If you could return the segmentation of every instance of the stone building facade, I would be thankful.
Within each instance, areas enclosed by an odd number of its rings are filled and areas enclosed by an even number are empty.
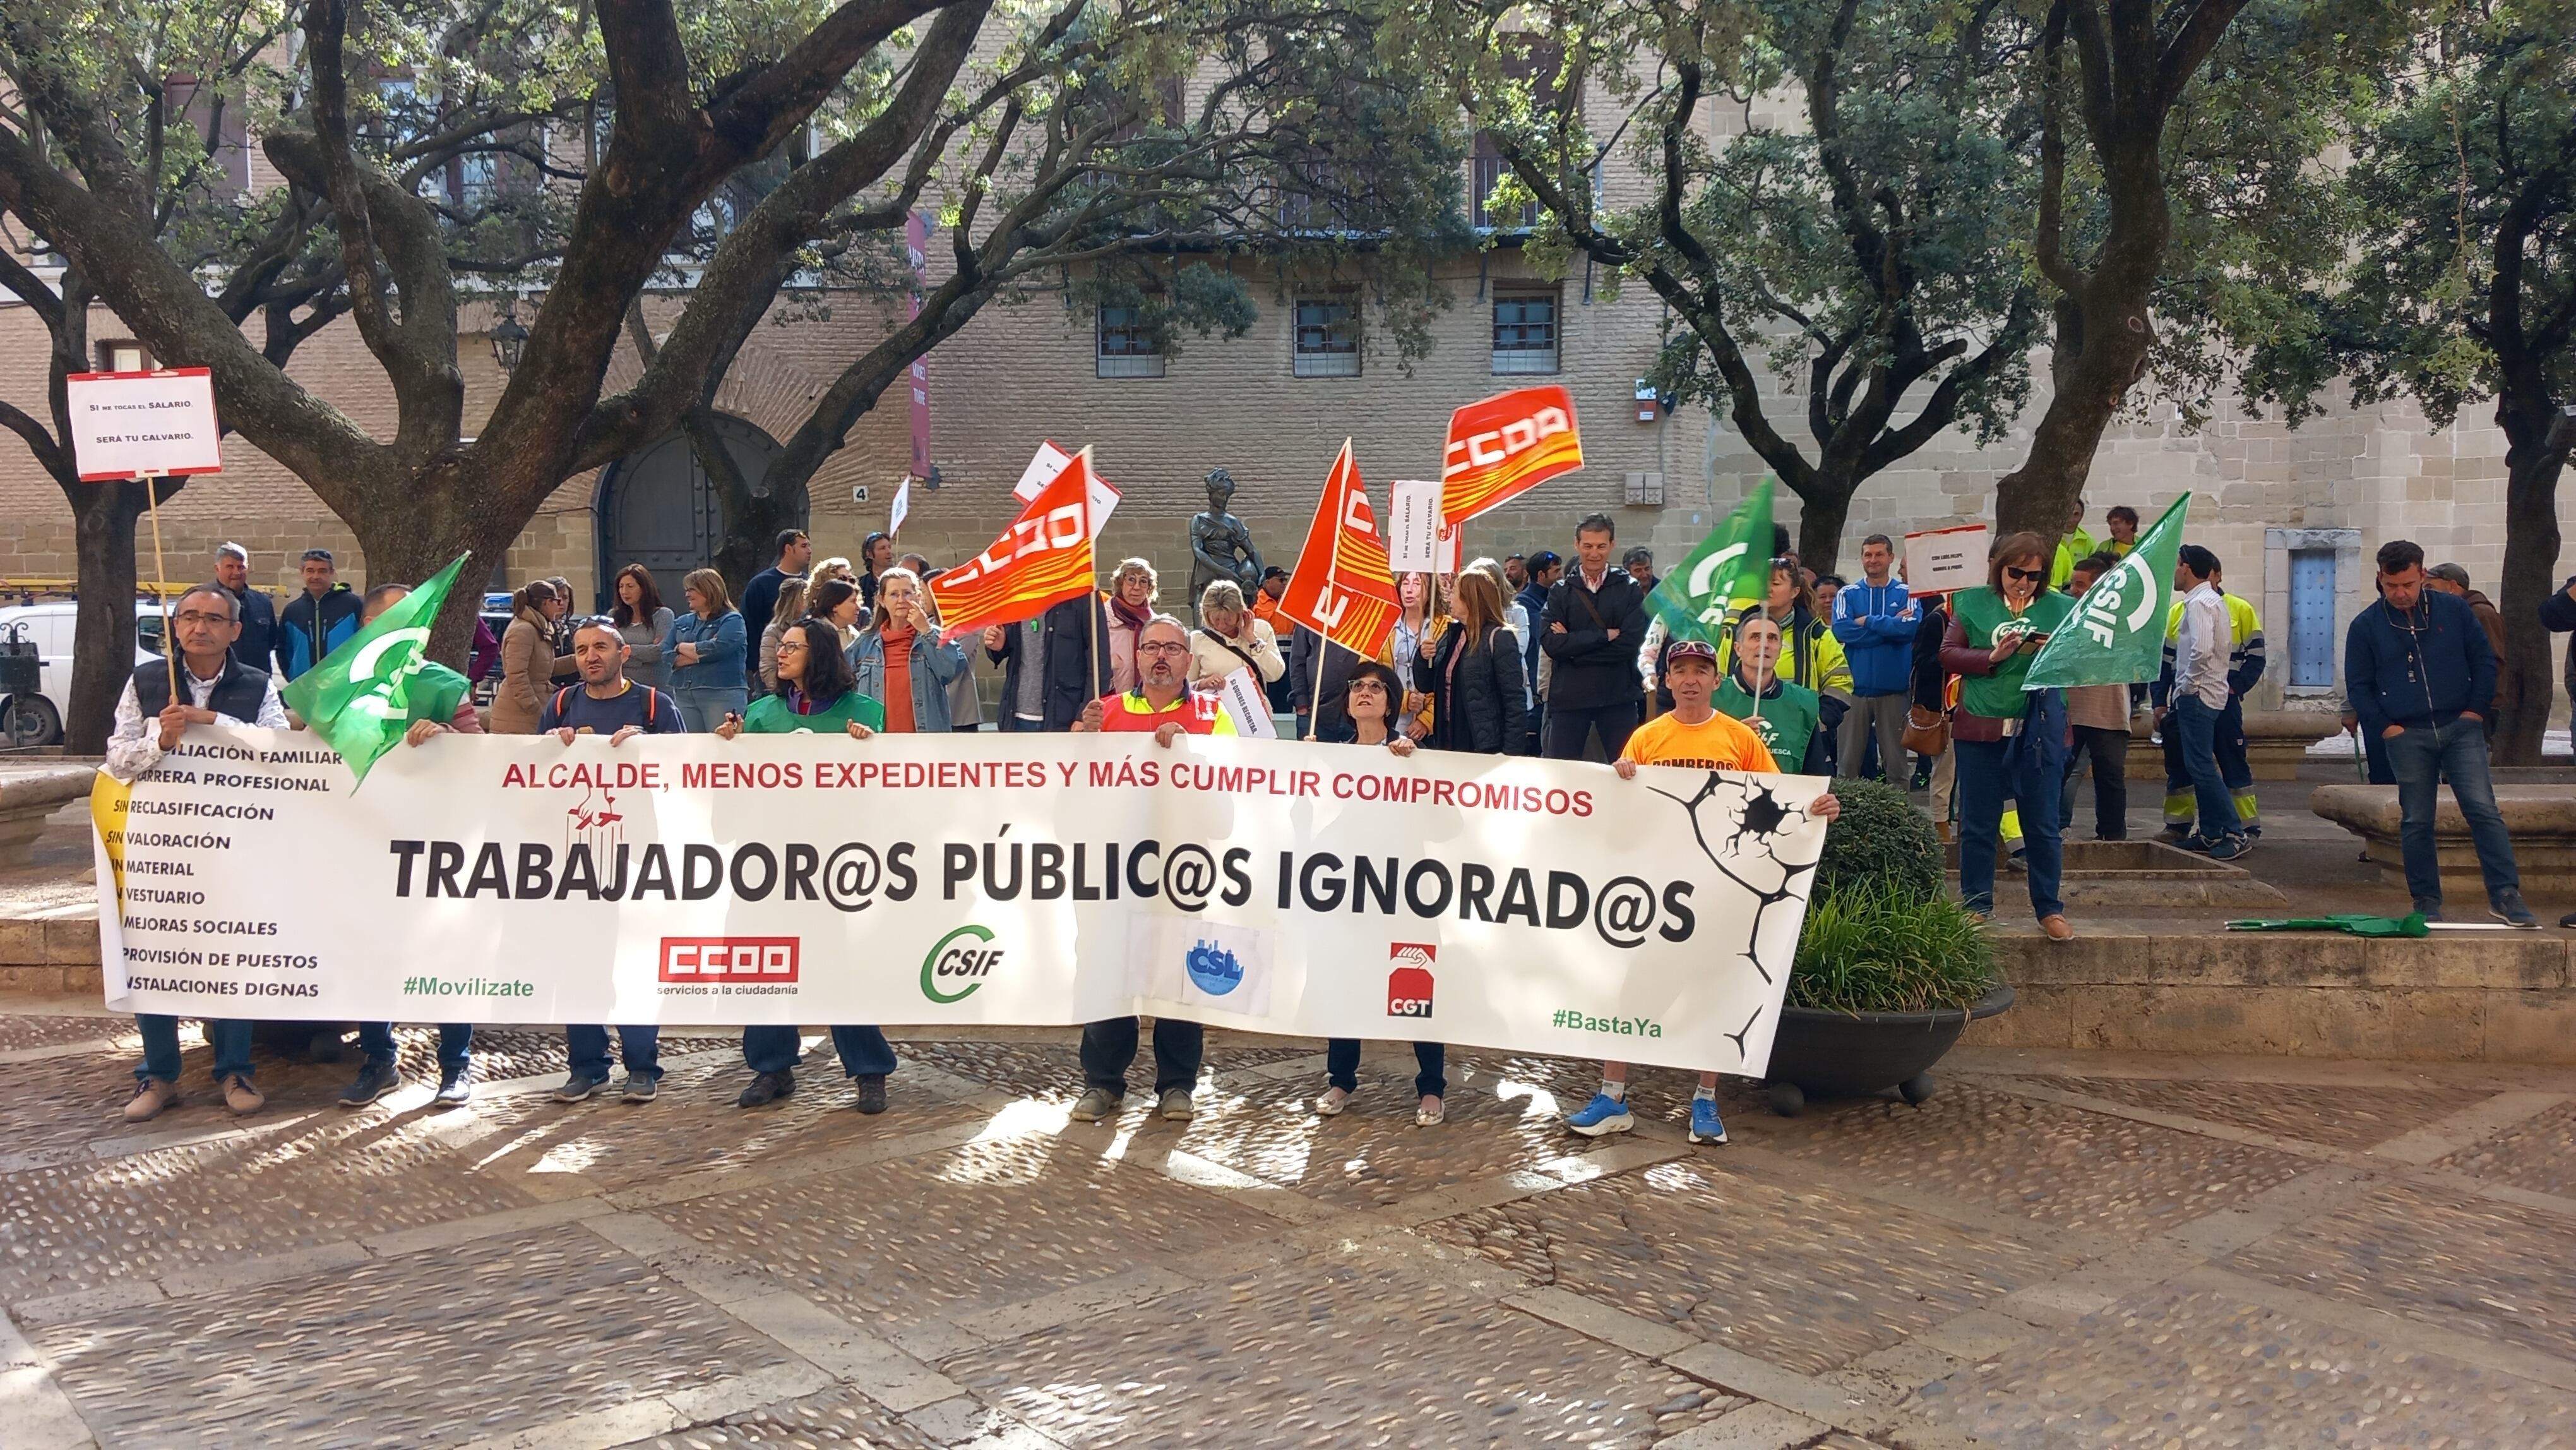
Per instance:
[[[1009,492],[1040,439],[1094,447],[1098,468],[1126,494],[1100,545],[1110,557],[1145,556],[1172,581],[1163,602],[1177,608],[1188,574],[1186,517],[1204,506],[1203,475],[1223,465],[1240,485],[1234,504],[1270,562],[1291,564],[1334,452],[1347,435],[1371,487],[1438,468],[1447,414],[1455,406],[1547,374],[1574,394],[1588,463],[1469,526],[1470,554],[1567,548],[1575,519],[1598,509],[1669,561],[1694,542],[1767,471],[1725,422],[1691,406],[1641,420],[1636,391],[1672,322],[1652,294],[1633,286],[1615,298],[1591,270],[1544,280],[1507,243],[1456,257],[1437,269],[1448,298],[1428,357],[1400,365],[1366,297],[1357,298],[1358,349],[1339,356],[1300,348],[1321,336],[1313,307],[1353,297],[1330,279],[1247,274],[1261,303],[1258,322],[1240,339],[1191,339],[1172,357],[1139,357],[1092,311],[1049,297],[990,308],[928,357],[929,448],[940,486],[915,486],[902,546],[945,564],[979,550],[1016,511]],[[2105,438],[2087,495],[2089,528],[2120,502],[2150,517],[2186,491],[2194,496],[2192,535],[2228,564],[2228,586],[2260,602],[2275,657],[2258,705],[2334,691],[2343,621],[2368,597],[2369,552],[2388,537],[2412,537],[2492,590],[2503,547],[2504,442],[2482,410],[2435,430],[2410,405],[2332,410],[2295,430],[2225,408],[2195,431],[2153,406]],[[291,592],[302,548],[332,547],[353,583],[367,576],[350,530],[285,469],[235,437],[223,473],[194,479],[162,512],[173,577],[194,578],[226,538],[251,547],[259,580]],[[561,574],[586,597],[628,555],[640,498],[667,521],[705,512],[669,449],[658,462],[633,460],[564,483],[500,564],[500,581]],[[752,452],[793,432],[820,391],[889,324],[882,299],[837,296],[757,329],[716,399]],[[1990,519],[1995,479],[2018,462],[2046,396],[2045,364],[2021,427],[1988,448],[1953,433],[1865,483],[1851,510],[1843,561],[1854,567],[1859,537]],[[911,458],[910,420],[898,387],[813,480],[811,526],[821,554],[853,554],[886,513]],[[0,442],[0,581],[66,580],[75,569],[69,512],[13,439]],[[381,372],[345,319],[302,347],[292,374],[381,437],[395,422]],[[41,326],[24,305],[0,292],[0,395],[41,414],[46,351]],[[461,318],[469,418],[489,409],[502,379],[486,339],[494,311],[470,304]],[[103,308],[92,322],[103,365],[125,331]],[[1616,204],[1641,184],[1615,159],[1603,184]],[[276,183],[256,146],[247,155],[251,192]],[[1741,129],[1745,112],[1717,111],[1713,131]],[[647,308],[659,328],[680,304],[665,297]],[[621,351],[609,387],[634,375],[634,357]],[[1794,116],[1764,108],[1752,121],[1795,125]],[[661,557],[685,561],[686,528]]]

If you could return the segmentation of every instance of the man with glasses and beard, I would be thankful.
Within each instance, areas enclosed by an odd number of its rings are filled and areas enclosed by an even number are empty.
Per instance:
[[[1189,629],[1170,616],[1153,615],[1136,633],[1136,689],[1091,701],[1071,729],[1078,733],[1150,732],[1159,747],[1170,749],[1183,734],[1233,736],[1239,732],[1218,695],[1187,688],[1191,648]],[[1085,1024],[1080,1049],[1087,1087],[1070,1114],[1074,1121],[1095,1122],[1116,1115],[1126,1096],[1125,1074],[1138,1050],[1139,1018],[1128,1016]],[[1194,1117],[1192,1096],[1203,1056],[1202,1024],[1159,1017],[1155,1029],[1157,1114],[1165,1120],[1187,1122]]]

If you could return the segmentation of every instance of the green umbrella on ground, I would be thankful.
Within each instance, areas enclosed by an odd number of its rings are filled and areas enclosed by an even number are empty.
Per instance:
[[[2308,918],[2232,920],[2224,924],[2231,931],[2332,931],[2366,937],[2427,937],[2431,928],[2421,913],[2396,918],[2356,913],[2347,913]]]

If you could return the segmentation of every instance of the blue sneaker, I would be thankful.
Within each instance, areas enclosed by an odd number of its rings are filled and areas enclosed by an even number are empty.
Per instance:
[[[1729,1140],[1713,1099],[1694,1097],[1691,1106],[1689,1141],[1695,1144],[1701,1143],[1724,1144]]]
[[[1604,1093],[1597,1093],[1586,1105],[1565,1120],[1571,1130],[1589,1138],[1630,1130],[1633,1126],[1633,1118],[1623,1100],[1615,1099]]]
[[[2230,861],[2245,855],[2250,848],[2250,843],[2241,834],[2228,834],[2209,844],[2204,854],[2217,861]]]

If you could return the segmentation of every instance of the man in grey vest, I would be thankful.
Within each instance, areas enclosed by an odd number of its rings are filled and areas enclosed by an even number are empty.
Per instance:
[[[171,628],[180,654],[184,699],[174,693],[170,665],[160,660],[137,667],[121,696],[107,747],[105,770],[119,780],[131,782],[156,767],[191,724],[289,728],[289,720],[272,675],[241,662],[231,651],[240,631],[240,599],[218,583],[195,586],[178,601]],[[179,1101],[180,1052],[176,1017],[144,1013],[136,1017],[145,1055],[135,1071],[139,1088],[123,1112],[127,1122],[145,1122]],[[251,1024],[248,1020],[207,1020],[204,1029],[214,1053],[214,1076],[232,1113],[243,1116],[258,1111],[265,1099],[252,1083]]]

